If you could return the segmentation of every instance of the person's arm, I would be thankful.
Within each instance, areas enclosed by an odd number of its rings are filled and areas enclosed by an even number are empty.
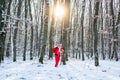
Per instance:
[[[61,54],[63,54],[64,53],[64,49],[62,47],[61,49]]]

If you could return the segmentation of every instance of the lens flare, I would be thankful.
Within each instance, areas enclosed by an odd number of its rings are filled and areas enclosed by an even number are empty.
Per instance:
[[[63,7],[61,6],[56,6],[55,9],[54,13],[56,17],[61,17],[59,18],[64,17],[65,13],[65,11]]]

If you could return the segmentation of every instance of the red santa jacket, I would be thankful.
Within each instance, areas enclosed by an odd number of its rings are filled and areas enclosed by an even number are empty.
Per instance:
[[[60,48],[60,51],[58,47],[54,47],[52,50],[53,54],[54,52],[56,56],[61,56],[59,55],[64,53],[64,49],[62,48]]]

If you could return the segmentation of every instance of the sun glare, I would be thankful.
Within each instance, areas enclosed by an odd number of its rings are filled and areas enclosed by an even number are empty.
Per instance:
[[[55,11],[54,12],[56,17],[61,17],[59,18],[64,17],[65,13],[65,11],[63,7],[61,6],[56,6]]]

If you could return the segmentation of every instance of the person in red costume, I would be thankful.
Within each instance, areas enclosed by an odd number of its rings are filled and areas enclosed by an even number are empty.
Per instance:
[[[57,46],[52,49],[53,54],[54,52],[55,60],[55,67],[57,67],[59,63],[60,59],[60,55],[64,53],[64,49],[62,48],[62,44],[57,44]]]

